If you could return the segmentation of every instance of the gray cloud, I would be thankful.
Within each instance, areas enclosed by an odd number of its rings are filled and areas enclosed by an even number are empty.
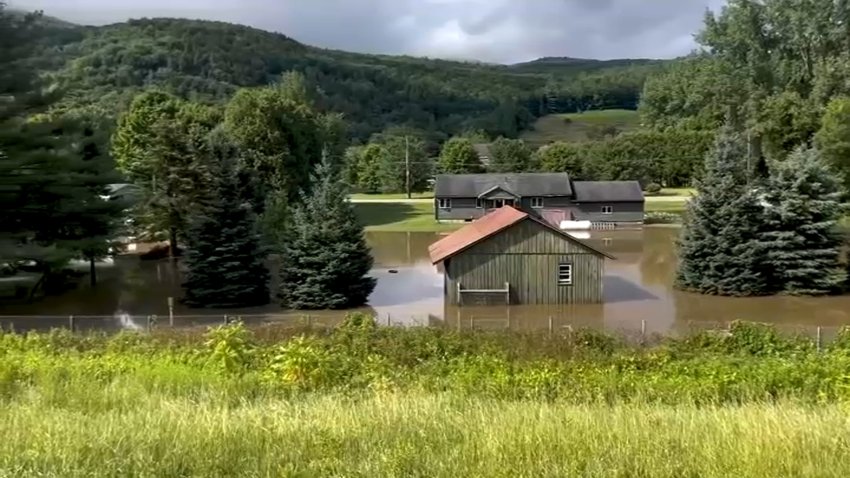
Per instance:
[[[11,0],[14,7],[43,10],[48,14],[79,23],[100,24],[124,21],[129,18],[162,16],[196,18],[234,22],[283,33],[305,43],[323,47],[373,53],[406,54],[446,58],[458,58],[507,63],[523,61],[545,56],[565,56],[600,59],[649,57],[668,58],[687,53],[694,47],[693,34],[700,28],[705,9],[718,9],[723,0],[180,0]]]

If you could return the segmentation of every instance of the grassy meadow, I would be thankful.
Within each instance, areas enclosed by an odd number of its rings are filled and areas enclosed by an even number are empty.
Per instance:
[[[640,117],[637,111],[616,109],[609,110],[595,110],[582,113],[558,114],[547,115],[540,118],[535,122],[532,129],[523,133],[521,138],[533,147],[539,147],[554,141],[579,142],[589,140],[588,132],[599,126],[612,126],[623,132],[634,130],[640,128]]]
[[[811,339],[783,336],[764,326],[737,323],[725,334],[708,333],[638,345],[596,332],[579,330],[565,335],[490,333],[467,334],[441,329],[378,328],[364,316],[352,316],[336,329],[246,328],[238,323],[203,332],[182,330],[112,335],[75,335],[65,332],[0,337],[0,476],[92,477],[161,476],[499,476],[710,477],[847,476],[850,471],[850,378],[850,334],[845,333],[819,351]]]
[[[374,194],[356,193],[350,195],[350,198],[355,201],[360,200],[378,200],[382,201],[399,200],[408,200],[406,193],[380,193]],[[417,200],[433,199],[434,195],[432,191],[426,192],[418,192],[412,193],[410,199]]]
[[[679,478],[683,476],[718,477],[844,477],[850,475],[850,426],[846,410],[832,405],[817,408],[786,404],[727,407],[660,407],[644,405],[582,406],[553,403],[516,403],[415,394],[382,394],[355,400],[331,396],[299,400],[269,399],[227,406],[207,398],[192,400],[143,395],[136,404],[98,412],[68,410],[41,403],[14,402],[0,412],[4,444],[0,446],[0,473],[6,476],[107,477],[151,476],[256,477],[302,476],[307,477],[512,477],[571,476]]]

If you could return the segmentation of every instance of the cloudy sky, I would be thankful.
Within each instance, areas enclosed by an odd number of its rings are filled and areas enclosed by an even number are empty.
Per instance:
[[[725,0],[10,0],[13,7],[44,10],[47,14],[83,24],[102,24],[123,21],[129,18],[167,16],[229,21],[283,33],[307,44],[351,51],[467,59],[506,63],[524,61],[544,56],[565,56],[600,59],[649,57],[668,58],[687,53],[694,47],[693,33],[699,29],[706,8],[717,9]]]

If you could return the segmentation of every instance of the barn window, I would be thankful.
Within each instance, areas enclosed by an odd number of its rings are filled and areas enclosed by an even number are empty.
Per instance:
[[[559,264],[558,273],[558,285],[572,285],[572,264],[563,262]]]
[[[602,209],[602,214],[607,214],[605,215],[613,214],[613,206],[602,206],[601,211]]]
[[[541,197],[532,197],[531,200],[531,207],[536,209],[540,209],[544,207],[544,199]]]
[[[476,199],[476,208],[480,209],[483,208],[483,203],[485,202],[481,199],[480,198]]]
[[[451,209],[451,199],[449,198],[439,198],[438,201],[438,207],[441,209]]]

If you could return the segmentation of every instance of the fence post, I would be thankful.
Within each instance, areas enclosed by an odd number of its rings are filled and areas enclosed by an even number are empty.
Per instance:
[[[169,325],[170,327],[174,327],[174,313],[173,309],[174,301],[173,297],[169,297],[167,298],[169,313]]]
[[[469,319],[470,331],[474,331],[474,315],[471,315]]]
[[[820,353],[822,348],[822,327],[818,325],[817,330],[817,335],[816,342],[817,352]]]
[[[550,337],[553,335],[554,329],[554,323],[553,316],[548,316],[548,330]]]
[[[74,333],[76,329],[75,326],[75,319],[74,315],[70,315],[69,318],[69,327],[71,332]]]
[[[391,317],[390,313],[387,313],[386,320],[386,325],[387,327],[391,327],[392,326]]]
[[[646,321],[645,319],[641,321],[641,343],[644,343],[646,339]]]
[[[223,323],[225,326],[228,325],[228,318],[227,314],[224,314],[223,319]]]

